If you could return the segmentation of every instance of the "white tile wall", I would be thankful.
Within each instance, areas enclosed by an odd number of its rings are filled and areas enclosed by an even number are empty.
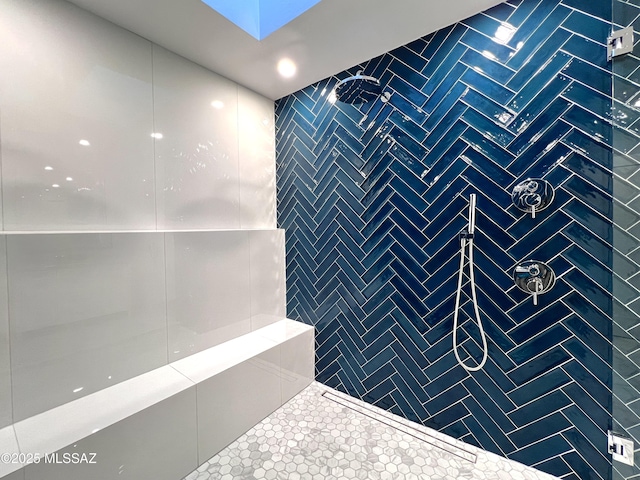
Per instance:
[[[221,232],[166,233],[167,277],[167,305],[169,337],[169,360],[174,361],[249,332],[251,328],[250,316],[251,294],[250,290],[249,231],[227,231]]]
[[[66,480],[75,479],[110,480],[116,479],[131,480],[151,479],[158,480],[174,480],[180,478],[198,466],[197,457],[196,394],[195,387],[191,387],[139,413],[94,434],[59,451],[60,458],[65,454],[96,453],[95,464],[30,464],[25,469],[25,480]]]
[[[12,455],[9,459],[9,461],[4,461],[0,462],[0,477],[5,478],[4,476],[19,469],[23,466],[21,458],[17,456],[20,452],[16,434],[12,426],[10,426],[0,429],[0,453]],[[20,477],[17,473],[15,477]]]
[[[7,283],[6,246],[6,237],[0,237],[0,428],[4,427],[12,423],[12,406],[10,360],[9,325],[8,310]]]
[[[119,234],[65,234],[15,235],[8,238],[9,299],[14,410],[14,417],[17,421],[160,366],[167,363],[163,237],[153,233],[123,233]]]
[[[197,385],[198,423],[198,450],[199,464],[204,462],[258,422],[281,406],[280,385],[280,352],[277,346],[255,357],[231,368]]]
[[[249,236],[250,240],[251,268],[251,326],[252,330],[260,328],[285,318],[286,314],[285,234],[284,230],[272,230],[268,231],[251,231]]]
[[[155,229],[153,140],[150,136],[153,124],[151,43],[135,35],[68,3],[57,0],[2,0],[0,22],[0,111],[3,210],[5,230]],[[79,144],[83,140],[90,143],[86,146]]]
[[[276,196],[275,173],[275,144],[274,103],[250,90],[240,86],[238,90],[238,114],[240,221],[241,228],[276,228]]]
[[[157,195],[158,227],[168,229],[239,228],[238,155],[238,88],[236,84],[154,44],[153,53],[155,129],[164,138],[155,140],[157,175],[156,189]]]

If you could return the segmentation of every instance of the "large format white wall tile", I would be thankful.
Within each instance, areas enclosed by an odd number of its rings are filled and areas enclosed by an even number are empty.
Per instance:
[[[0,477],[5,478],[5,476],[22,468],[23,464],[18,462],[22,459],[17,455],[21,452],[13,426],[9,426],[4,428],[0,429],[0,454],[7,454],[15,456],[6,461],[0,462]],[[20,473],[16,473],[14,477],[21,478]]]
[[[285,230],[271,230],[269,231],[251,231],[249,235],[251,251],[251,328],[254,330],[286,318],[285,255]]]
[[[163,229],[177,228],[184,229],[239,228],[237,85],[228,80],[154,44],[153,54],[155,130],[164,137],[156,140],[157,196],[158,228]]]
[[[6,237],[2,236],[0,239],[0,428],[4,427],[12,423],[11,383],[10,360],[9,353],[10,349],[7,286],[6,245]]]
[[[2,480],[24,480],[24,470],[20,470],[6,476],[2,476]]]
[[[204,462],[264,418],[281,406],[280,383],[279,347],[275,347],[255,357],[231,368],[197,385],[198,425],[198,456],[199,464]]]
[[[153,229],[155,225],[154,171],[152,128],[153,124],[151,43],[67,2],[58,0],[2,0],[0,22],[0,111],[4,230],[64,230]]]
[[[166,233],[167,304],[169,336],[169,360],[174,361],[249,332],[251,328],[250,315],[249,232],[235,231],[220,231],[216,232],[200,232]]]
[[[276,228],[276,202],[274,102],[252,91],[240,86],[238,90],[238,124],[239,146],[239,181],[240,203],[240,228]]]
[[[25,469],[25,480],[111,480],[115,479],[132,480],[150,479],[159,480],[173,480],[180,479],[198,466],[197,456],[196,393],[194,386],[92,435],[72,444],[58,452],[60,459],[66,454],[96,453],[95,464],[30,464]]]
[[[9,309],[10,319],[14,417],[17,421],[166,364],[167,360],[167,342],[163,253],[163,236],[153,233],[124,233],[120,234],[71,234],[15,235],[8,237]]]

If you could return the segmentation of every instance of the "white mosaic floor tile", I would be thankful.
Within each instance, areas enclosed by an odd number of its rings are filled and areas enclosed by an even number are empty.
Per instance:
[[[554,477],[518,463],[479,449],[423,426],[419,425],[314,382],[290,401],[187,476],[184,480],[313,480],[344,479],[375,480],[557,480]]]

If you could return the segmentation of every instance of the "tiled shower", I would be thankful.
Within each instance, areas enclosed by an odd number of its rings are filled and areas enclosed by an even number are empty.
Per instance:
[[[632,54],[608,62],[605,51],[613,14],[619,26],[632,25],[638,17],[638,7],[625,2],[557,0],[514,0],[410,43],[281,99],[276,106],[278,222],[287,232],[287,316],[316,326],[316,376],[325,384],[483,448],[566,479],[635,478],[637,468],[615,463],[613,473],[607,443],[608,430],[637,439],[638,415],[638,268],[637,147],[636,72],[639,62]],[[489,359],[483,371],[468,374],[456,363],[451,344],[460,232],[466,226],[468,197],[477,194],[476,277],[481,315],[489,340]],[[512,277],[516,264],[529,259],[548,263],[557,274],[557,284],[534,305],[530,296],[516,288]],[[374,102],[353,107],[330,98],[336,82],[360,72],[380,79],[385,94]],[[533,217],[515,208],[510,197],[515,185],[528,178],[546,179],[556,189],[552,206]],[[468,364],[481,358],[479,331],[473,321],[461,327]],[[462,310],[472,319],[472,306],[468,296]]]
[[[613,462],[606,446],[609,429],[640,442],[640,226],[638,101],[640,60],[634,53],[607,62],[605,45],[612,28],[638,24],[640,8],[633,0],[511,0],[278,100],[274,102],[62,0],[0,0],[0,224],[0,450],[41,446],[63,452],[107,444],[113,447],[103,459],[106,478],[141,478],[139,471],[179,479],[302,389],[310,381],[312,330],[299,322],[315,327],[315,378],[326,385],[471,444],[565,479],[637,479],[640,469]],[[489,342],[489,359],[481,372],[467,373],[456,362],[451,345],[460,231],[466,226],[469,195],[477,194],[476,278],[480,311]],[[550,264],[558,279],[553,289],[535,302],[512,283],[515,265],[529,259]],[[332,101],[335,83],[360,71],[379,79],[386,95],[360,107]],[[533,217],[512,206],[512,188],[526,178],[545,179],[556,189],[551,206]],[[94,470],[0,467],[0,474],[14,480],[96,475]],[[463,358],[472,363],[481,357],[479,333],[473,321],[464,321],[458,334]],[[101,427],[78,434],[87,405],[115,416]],[[154,455],[153,470],[141,470],[140,459],[130,457],[146,448],[172,450],[172,455]],[[474,315],[468,293],[462,296],[462,320]],[[61,418],[70,419],[69,428],[57,428]]]

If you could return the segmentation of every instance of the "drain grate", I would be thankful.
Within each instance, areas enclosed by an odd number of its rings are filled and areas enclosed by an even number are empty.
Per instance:
[[[468,462],[475,464],[477,460],[477,455],[471,451],[466,449],[458,444],[453,440],[447,441],[444,437],[436,436],[427,432],[425,427],[417,428],[397,420],[389,413],[371,406],[362,405],[352,400],[328,391],[324,391],[322,396],[333,402],[357,412],[365,416],[397,430],[431,446],[437,448]]]

